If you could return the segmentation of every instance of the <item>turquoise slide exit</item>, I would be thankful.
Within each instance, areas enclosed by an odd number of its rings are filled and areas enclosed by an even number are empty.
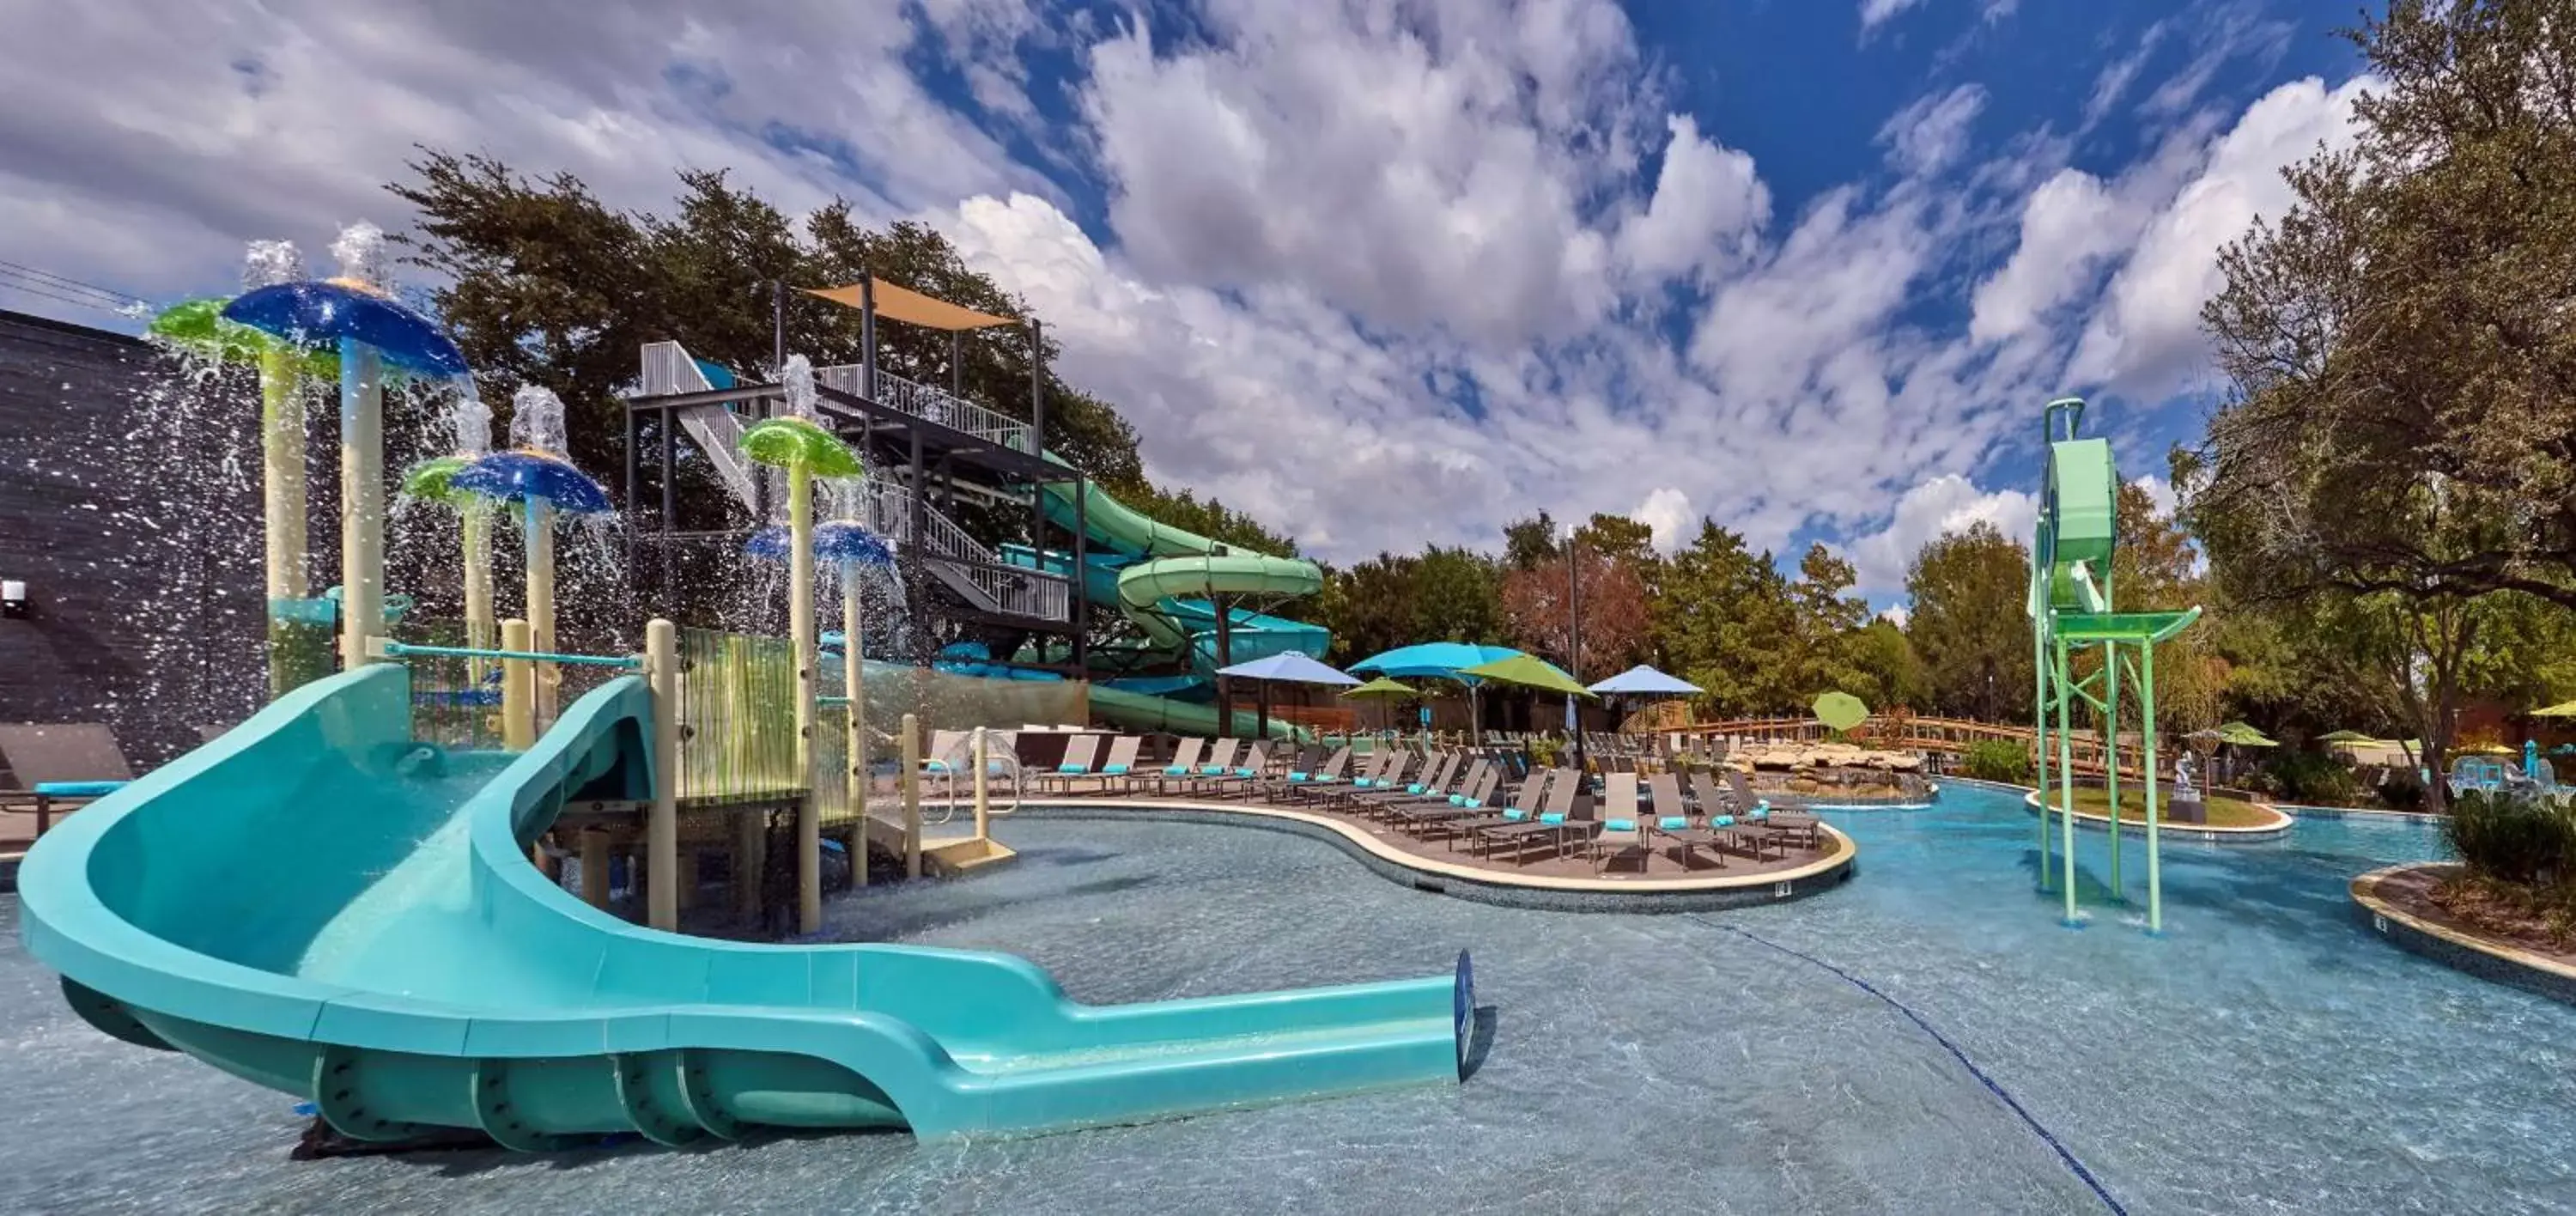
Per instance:
[[[917,1137],[1036,1132],[1459,1078],[1473,998],[1465,954],[1451,976],[1124,1006],[1087,1006],[1068,999],[1046,973],[1013,955],[884,945],[779,946],[703,940],[639,928],[579,902],[533,869],[526,850],[569,799],[650,797],[649,693],[639,678],[621,678],[584,696],[525,754],[447,752],[409,738],[409,673],[389,663],[301,687],[231,732],[62,821],[29,852],[18,879],[27,949],[61,974],[67,1000],[95,1027],[138,1045],[181,1050],[233,1075],[309,1100],[342,1134],[394,1140],[435,1128],[477,1128],[514,1150],[554,1150],[595,1134],[631,1131],[668,1145],[766,1127],[908,1127]]]

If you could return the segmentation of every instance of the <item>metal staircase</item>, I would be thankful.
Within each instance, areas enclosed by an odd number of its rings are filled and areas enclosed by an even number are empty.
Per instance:
[[[1070,585],[1066,580],[1010,566],[927,501],[920,504],[921,536],[915,537],[913,490],[901,481],[898,470],[871,470],[862,490],[863,523],[902,548],[918,550],[926,571],[965,603],[984,612],[1056,622],[1072,620]],[[743,458],[738,445],[746,426],[742,417],[720,403],[676,411],[682,429],[698,444],[727,488],[746,509],[756,511],[759,501],[783,501],[783,488],[772,484],[767,495],[759,493],[761,478],[776,473]],[[880,400],[918,418],[1026,451],[1028,426],[987,409],[879,371]],[[677,342],[648,343],[643,349],[640,396],[654,396],[711,391],[714,387],[694,359]],[[853,394],[859,392],[861,369],[852,364],[815,369],[818,383]]]

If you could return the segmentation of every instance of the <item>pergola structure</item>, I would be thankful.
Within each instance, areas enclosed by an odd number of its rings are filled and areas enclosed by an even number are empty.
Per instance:
[[[2124,670],[2139,702],[2143,755],[2149,932],[2161,932],[2159,755],[2154,693],[2154,648],[2191,625],[2201,615],[2198,607],[2180,611],[2120,612],[2114,606],[2113,566],[2118,480],[2108,440],[2078,438],[2084,402],[2071,396],[2048,403],[2042,420],[2047,462],[2026,607],[2033,624],[2036,682],[2034,739],[2040,796],[2038,881],[2043,892],[2051,884],[2051,734],[2056,745],[2054,806],[2062,848],[2058,860],[2066,924],[2077,925],[2072,707],[2079,701],[2093,709],[2105,741],[2119,738]],[[2119,749],[2105,746],[2105,784],[2109,799],[2107,888],[2122,898]],[[2098,650],[2102,661],[2091,673],[2078,678],[2072,659],[2086,650]]]

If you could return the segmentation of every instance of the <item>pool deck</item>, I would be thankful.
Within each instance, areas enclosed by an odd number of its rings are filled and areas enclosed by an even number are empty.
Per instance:
[[[2349,896],[2370,921],[2372,929],[2405,950],[2489,980],[2525,990],[2566,1004],[2576,1005],[2576,959],[2543,953],[2485,936],[2435,908],[2425,899],[2433,886],[2458,869],[2457,863],[2430,862],[2387,867],[2362,874],[2350,883]]]
[[[1669,912],[1703,911],[1797,898],[1837,886],[1854,872],[1858,849],[1848,836],[1827,825],[1820,826],[1818,849],[1793,848],[1759,861],[1736,850],[1724,853],[1722,866],[1703,850],[1687,868],[1660,844],[1644,857],[1629,857],[1604,873],[1583,854],[1536,857],[1525,862],[1481,856],[1439,840],[1422,840],[1371,818],[1317,807],[1199,798],[1075,795],[1025,802],[1007,815],[1055,818],[1153,818],[1285,831],[1333,843],[1385,878],[1418,889],[1486,903],[1566,911]]]

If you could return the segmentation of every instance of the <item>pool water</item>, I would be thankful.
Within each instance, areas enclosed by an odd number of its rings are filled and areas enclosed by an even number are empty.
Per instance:
[[[2103,904],[2104,835],[2078,833],[2091,922],[2069,930],[2033,883],[2036,825],[2009,794],[1953,788],[1930,810],[1827,813],[1861,845],[1859,876],[1836,891],[1788,904],[1691,916],[1567,915],[1488,907],[1396,887],[1319,841],[1223,826],[1033,819],[1000,822],[1020,862],[964,883],[864,891],[830,906],[833,936],[1014,950],[1055,971],[1077,998],[1127,1002],[1446,971],[1458,947],[1473,949],[1491,1045],[1468,1083],[1024,1140],[918,1145],[903,1135],[792,1138],[678,1153],[633,1146],[535,1159],[481,1151],[296,1164],[285,1157],[301,1126],[290,1101],[182,1059],[116,1044],[75,1020],[16,942],[14,901],[0,901],[0,1009],[10,1036],[12,1134],[0,1142],[0,1210],[897,1211],[987,1212],[1520,1210],[1538,1212],[2233,1212],[2560,1211],[2576,1204],[2576,1010],[2460,974],[2380,942],[2347,904],[2344,884],[2365,868],[2440,855],[2433,831],[2406,821],[2309,820],[2276,844],[2166,844],[2166,936],[2147,937],[2139,910]]]

